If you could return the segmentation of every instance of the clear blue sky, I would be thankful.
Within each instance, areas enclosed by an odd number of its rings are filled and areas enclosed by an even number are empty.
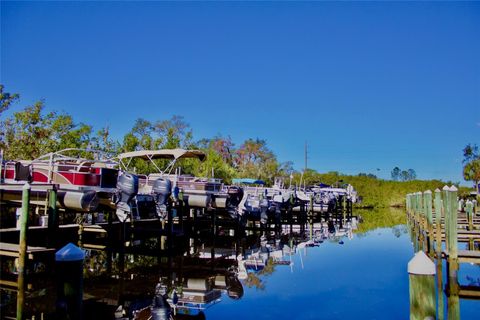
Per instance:
[[[281,161],[293,160],[297,169],[303,167],[303,152],[305,139],[309,146],[309,166],[321,172],[333,170],[351,174],[365,172],[388,178],[393,167],[416,169],[419,178],[439,178],[462,182],[462,149],[468,143],[480,143],[480,3],[384,2],[268,2],[262,3],[202,2],[9,2],[1,1],[1,81],[9,92],[19,92],[23,98],[17,108],[44,98],[48,108],[70,113],[76,121],[91,124],[98,128],[108,125],[115,137],[121,138],[138,117],[154,120],[166,119],[175,114],[183,115],[192,128],[196,139],[229,134],[238,145],[248,137],[265,139]]]

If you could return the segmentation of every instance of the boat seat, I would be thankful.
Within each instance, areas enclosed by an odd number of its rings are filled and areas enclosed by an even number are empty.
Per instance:
[[[14,180],[17,181],[26,181],[31,182],[32,180],[32,174],[31,165],[24,165],[20,162],[16,162],[15,165],[15,169]]]

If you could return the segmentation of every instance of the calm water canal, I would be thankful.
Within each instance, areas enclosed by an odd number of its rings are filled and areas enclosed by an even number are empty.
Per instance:
[[[84,319],[109,319],[132,316],[132,310],[139,310],[150,305],[155,292],[170,292],[170,296],[176,300],[172,289],[178,292],[179,301],[176,319],[406,319],[410,318],[409,303],[409,280],[406,267],[414,252],[406,223],[404,211],[388,209],[379,211],[356,211],[364,219],[350,230],[325,237],[328,233],[326,229],[312,233],[313,241],[308,230],[303,234],[294,228],[292,234],[286,225],[279,234],[256,232],[239,237],[230,237],[220,230],[215,238],[206,230],[197,230],[198,237],[171,244],[175,249],[168,256],[125,255],[124,259],[114,253],[112,260],[108,259],[108,253],[97,251],[87,251],[84,287]],[[459,278],[461,284],[480,285],[480,269],[479,265],[461,264]],[[462,319],[480,319],[480,301],[460,299],[460,313]],[[137,319],[148,319],[150,311],[147,307],[144,314],[138,312]],[[55,308],[54,300],[47,297],[36,302],[43,301]],[[152,247],[159,245],[152,240]]]

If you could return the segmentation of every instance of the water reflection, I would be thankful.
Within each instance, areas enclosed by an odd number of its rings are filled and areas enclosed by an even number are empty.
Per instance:
[[[224,297],[233,300],[242,300],[246,287],[264,291],[267,285],[265,279],[279,268],[289,268],[292,272],[294,267],[293,259],[296,254],[302,259],[301,251],[309,247],[319,247],[325,242],[343,244],[345,239],[353,239],[353,234],[358,228],[358,219],[354,217],[344,221],[333,220],[303,225],[285,225],[275,231],[261,230],[234,232],[220,228],[212,235],[211,230],[193,228],[183,237],[168,237],[164,240],[169,250],[153,250],[159,246],[159,239],[155,238],[136,244],[136,248],[129,251],[149,252],[153,254],[122,254],[105,251],[88,250],[85,265],[84,295],[87,299],[85,303],[85,314],[97,318],[99,314],[112,315],[117,319],[146,319],[150,317],[166,320],[171,315],[176,319],[188,317],[205,318],[205,310],[221,302]]]
[[[401,210],[357,211],[358,220],[347,221],[309,225],[283,225],[275,231],[257,229],[235,230],[205,225],[186,226],[184,235],[163,239],[159,237],[129,243],[123,255],[118,252],[87,250],[84,274],[84,319],[148,319],[153,316],[160,318],[170,315],[175,319],[223,319],[228,318],[289,319],[385,319],[404,319],[409,317],[409,283],[406,267],[414,252],[405,222],[405,213]],[[45,312],[45,318],[54,318],[55,304],[55,288],[46,287],[30,305]],[[460,299],[461,317],[474,319],[478,309],[478,302]],[[467,283],[476,283],[480,277],[479,266],[462,267],[470,278],[461,275],[460,280]],[[442,294],[444,307],[447,312],[448,297]],[[2,303],[2,314],[9,309]],[[447,286],[445,271],[442,285]]]

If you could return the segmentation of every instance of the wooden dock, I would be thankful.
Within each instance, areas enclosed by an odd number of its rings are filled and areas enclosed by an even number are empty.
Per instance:
[[[462,265],[467,263],[480,265],[480,218],[476,201],[459,202],[456,188],[446,186],[441,190],[437,189],[434,193],[430,191],[412,193],[406,196],[406,205],[409,229],[415,252],[423,252],[429,257],[424,260],[431,261],[437,259],[436,270],[432,275],[436,278],[436,286],[431,285],[433,291],[425,292],[415,292],[416,287],[410,288],[411,300],[411,318],[422,317],[426,314],[434,318],[443,319],[460,319],[460,299],[480,299],[480,286],[460,284],[458,280],[458,272]],[[415,305],[414,301],[424,294],[437,300],[429,310],[419,310]],[[444,305],[443,291],[447,298],[447,314],[444,314]],[[467,249],[460,250],[458,243],[468,243]],[[420,281],[427,281],[421,276],[410,275],[411,279],[419,276]],[[442,260],[446,260],[446,271],[442,270],[443,266]],[[446,274],[447,283],[443,283],[443,274]]]

